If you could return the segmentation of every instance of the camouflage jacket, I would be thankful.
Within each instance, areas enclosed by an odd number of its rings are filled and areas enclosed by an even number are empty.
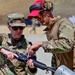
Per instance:
[[[35,69],[31,69],[27,66],[25,62],[21,62],[16,59],[14,59],[10,61],[6,59],[3,55],[3,54],[0,53],[0,75],[29,75],[27,74],[31,75],[35,75],[35,74],[37,70],[35,67]],[[28,48],[32,43],[25,39],[24,35],[22,35],[22,40],[18,41],[14,40],[11,38],[11,34],[5,35],[7,34],[0,34],[0,40],[2,37],[2,41],[3,39],[1,46],[0,44],[0,48],[4,47],[10,50],[11,51],[17,51],[21,53],[27,54],[27,50]],[[1,40],[0,42],[1,44]]]
[[[44,41],[42,47],[43,47],[45,52],[50,52],[54,54],[55,55],[55,59],[52,59],[53,61],[56,60],[56,62],[51,64],[55,64],[55,66],[56,68],[61,65],[62,65],[62,64],[67,66],[68,67],[72,69],[73,67],[73,52],[74,38],[74,29],[72,28],[74,28],[72,24],[69,22],[67,18],[65,18],[57,17],[57,19],[52,21],[51,24],[53,24],[53,26],[51,30],[47,28],[43,30],[47,31],[46,32],[47,37],[48,41]]]

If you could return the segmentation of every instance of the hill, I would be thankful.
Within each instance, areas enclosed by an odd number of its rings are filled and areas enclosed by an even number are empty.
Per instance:
[[[22,13],[26,16],[24,17],[27,17],[29,13],[29,6],[33,4],[32,3],[36,0],[0,0],[0,24],[6,24],[7,13],[8,14],[13,12],[17,12]],[[59,0],[52,0],[52,2],[54,2],[54,9],[53,13],[56,15],[59,15],[67,17],[72,16],[74,13],[75,15],[75,0],[61,0],[63,1]],[[51,0],[50,0],[50,1],[51,1]]]

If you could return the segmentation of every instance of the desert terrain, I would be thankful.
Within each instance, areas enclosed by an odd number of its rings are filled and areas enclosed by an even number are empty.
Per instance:
[[[29,13],[29,8],[33,3],[33,2],[37,0],[0,0],[0,25],[5,25],[7,20],[7,14],[15,12],[22,13],[26,16],[25,17],[26,19]],[[75,0],[46,0],[48,1],[52,1],[54,4],[54,11],[53,12],[55,16],[59,15],[65,17],[69,18],[67,17],[74,15],[75,15]]]

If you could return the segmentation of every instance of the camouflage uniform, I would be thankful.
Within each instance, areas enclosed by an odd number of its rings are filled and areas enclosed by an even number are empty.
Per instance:
[[[32,69],[27,66],[25,62],[21,62],[16,59],[11,60],[7,60],[1,52],[0,55],[0,75],[29,75],[27,74],[31,75],[35,75],[35,74],[37,70],[36,68]],[[11,35],[11,33],[7,35],[5,34],[0,34],[0,48],[4,48],[3,47],[10,50],[11,51],[15,51],[25,54],[27,54],[28,48],[31,44],[32,46],[32,43],[25,39],[24,35],[21,36],[22,39],[18,41],[14,40]],[[18,17],[19,18],[23,16],[23,15],[18,16],[14,15],[16,16],[12,15],[14,16],[9,16],[13,18],[9,18],[8,23],[10,23],[10,21],[14,18]],[[24,23],[23,26],[25,25]],[[15,23],[14,25],[16,25]]]
[[[49,52],[53,53],[52,62],[52,66],[56,68],[63,64],[64,66],[65,64],[68,68],[72,69],[73,67],[73,52],[72,48],[73,50],[74,40],[74,29],[72,28],[74,28],[72,24],[65,18],[60,18],[62,17],[58,16],[57,19],[52,21],[51,24],[53,24],[53,26],[51,30],[47,28],[43,30],[47,32],[46,33],[48,41],[44,41],[42,47],[43,47],[45,52]]]
[[[50,25],[50,30],[49,28],[46,28],[43,30],[47,32],[46,33],[48,41],[42,41],[43,45],[42,43],[42,46],[45,52],[51,53],[53,54],[52,61],[52,65],[54,68],[58,68],[59,66],[63,64],[64,65],[71,69],[73,68],[73,58],[74,60],[73,56],[73,52],[74,38],[74,31],[73,27],[74,28],[72,24],[69,22],[67,18],[61,18],[60,16],[56,17],[54,17],[52,13],[54,6],[52,2],[48,1],[44,1],[44,2],[42,1],[41,3],[43,7],[40,9],[39,10],[40,5],[38,8],[38,11],[34,11],[36,10],[36,5],[37,7],[36,3],[39,4],[38,2],[40,1],[37,1],[29,8],[33,7],[35,7],[30,10],[30,13],[28,17],[30,20],[33,16],[37,16],[39,18],[38,20],[43,24],[44,22],[50,24],[48,25],[45,25],[49,27],[49,26]],[[45,13],[44,11],[51,12],[49,13]],[[48,20],[50,17],[50,22],[48,23]],[[39,17],[39,12],[40,14],[42,17]],[[36,13],[35,15],[33,14]],[[47,15],[47,19],[46,17]],[[53,18],[53,22],[52,20]]]

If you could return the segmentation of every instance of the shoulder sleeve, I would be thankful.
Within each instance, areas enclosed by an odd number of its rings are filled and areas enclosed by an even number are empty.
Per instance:
[[[5,43],[4,42],[7,40],[8,36],[4,33],[1,33],[0,36],[0,48],[4,47],[1,45]]]
[[[74,41],[74,31],[73,26],[70,22],[66,21],[65,23],[65,20],[62,24],[61,26],[60,24],[58,38],[60,39],[56,40],[52,40],[54,39],[48,41],[44,41],[42,46],[46,52],[58,53],[62,53],[71,51],[73,47]]]

